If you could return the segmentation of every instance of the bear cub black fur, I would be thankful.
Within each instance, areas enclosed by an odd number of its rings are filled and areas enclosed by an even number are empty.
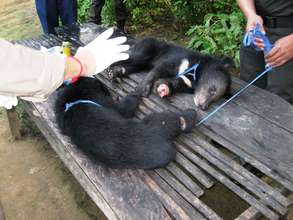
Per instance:
[[[151,91],[152,87],[157,94],[162,98],[180,92],[194,94],[194,104],[204,110],[207,109],[210,104],[229,93],[231,78],[228,70],[235,65],[233,61],[230,57],[218,57],[189,50],[180,46],[155,39],[155,38],[148,37],[136,41],[131,47],[129,52],[130,56],[128,60],[117,62],[110,69],[108,76],[114,80],[120,77],[124,77],[134,73],[138,73],[144,71],[148,71],[147,75],[139,86],[142,91],[143,96],[148,96]],[[198,64],[196,71],[191,68]]]
[[[98,79],[90,78],[82,78],[75,83],[62,88],[58,93],[55,108],[57,123],[62,132],[69,137],[76,146],[95,160],[97,160],[110,167],[115,168],[128,168],[151,169],[165,166],[171,161],[175,159],[176,150],[172,141],[180,134],[190,132],[196,123],[196,112],[193,110],[186,110],[179,113],[166,112],[147,115],[142,121],[132,119],[139,104],[141,99],[139,92],[134,92],[126,96],[119,102],[114,102],[109,92]]]

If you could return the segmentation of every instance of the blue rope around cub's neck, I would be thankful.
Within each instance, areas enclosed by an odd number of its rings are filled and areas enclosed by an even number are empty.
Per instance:
[[[65,105],[65,109],[64,111],[66,112],[72,107],[78,104],[90,104],[94,105],[98,107],[102,107],[103,106],[99,104],[90,100],[78,100],[70,103],[66,103]]]
[[[243,44],[245,47],[252,46],[254,49],[259,50],[254,44],[255,38],[259,38],[263,40],[264,46],[264,53],[265,55],[269,53],[269,52],[273,47],[266,35],[260,30],[260,26],[258,23],[255,28],[245,34],[243,41]],[[202,119],[195,125],[198,126],[206,121],[217,112],[227,104],[250,86],[256,81],[273,69],[272,68],[271,66],[267,66],[263,72],[261,73],[254,79],[251,82],[241,89],[235,94],[230,98],[219,106],[214,110]]]
[[[197,64],[195,64],[191,67],[187,69],[183,72],[181,73],[177,73],[176,78],[180,78],[180,77],[188,74],[193,76],[193,81],[197,80],[197,73],[196,71],[198,66],[199,66],[198,62]],[[193,72],[190,71],[194,70],[193,71]]]

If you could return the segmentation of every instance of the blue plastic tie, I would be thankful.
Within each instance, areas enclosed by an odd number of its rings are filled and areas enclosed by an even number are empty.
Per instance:
[[[265,55],[269,53],[269,52],[273,47],[273,43],[272,45],[268,38],[260,29],[260,25],[261,24],[257,23],[255,28],[246,33],[243,40],[243,45],[246,47],[252,46],[255,50],[260,51],[260,49],[256,47],[256,46],[254,43],[255,39],[258,38],[262,39],[264,44],[264,53]]]
[[[198,64],[194,64],[193,66],[181,73],[177,73],[176,78],[180,78],[183,74],[184,75],[188,74],[193,76],[193,80],[194,82],[197,78],[197,71],[196,73],[197,67],[200,65]],[[193,72],[190,71],[194,70],[193,71]]]
[[[69,110],[69,109],[75,105],[80,104],[90,104],[94,105],[98,107],[102,107],[103,106],[95,102],[88,100],[77,100],[77,101],[69,103],[66,103],[65,106],[65,112]]]

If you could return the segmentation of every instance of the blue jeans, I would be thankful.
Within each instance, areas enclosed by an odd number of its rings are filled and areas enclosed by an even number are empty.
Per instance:
[[[44,33],[55,33],[55,27],[58,27],[59,21],[59,16],[61,19],[62,25],[69,25],[75,23],[77,20],[77,1],[75,0],[35,0],[37,12],[43,29]]]

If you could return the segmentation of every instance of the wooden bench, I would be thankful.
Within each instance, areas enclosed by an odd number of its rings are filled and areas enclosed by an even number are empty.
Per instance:
[[[239,220],[248,219],[256,219],[260,216],[264,216],[269,219],[278,219],[286,214],[292,202],[286,196],[288,192],[293,192],[293,107],[275,95],[255,87],[251,87],[239,97],[234,100],[203,125],[194,130],[192,134],[180,136],[176,141],[178,153],[175,161],[170,163],[167,167],[150,171],[138,170],[120,170],[110,169],[98,163],[94,163],[75,147],[68,138],[61,135],[55,123],[55,118],[52,108],[55,98],[54,93],[47,102],[41,103],[24,102],[24,107],[64,163],[96,204],[109,219],[140,219],[222,219],[223,217],[203,201],[206,194],[211,194],[215,199],[218,195],[212,188],[222,185],[247,204],[247,210],[235,217]],[[156,96],[152,95],[141,104],[137,113],[137,118],[141,118],[153,111],[179,111],[186,108],[194,108],[191,95],[177,95],[167,100],[162,100]],[[112,84],[103,73],[97,76],[115,95],[124,96],[135,88],[138,82],[143,79],[144,74],[135,74],[129,78],[123,79],[121,84]],[[62,38],[54,36],[42,36],[37,39],[25,40],[18,42],[24,45],[38,49],[40,43],[46,47],[61,45]],[[255,168],[264,175],[262,179],[244,167],[243,161]],[[233,94],[245,84],[238,79],[234,78],[232,88]],[[71,40],[75,48],[79,45],[80,41],[72,36]],[[208,113],[198,110],[200,118],[204,117]],[[210,111],[224,100],[220,100],[208,110]]]

